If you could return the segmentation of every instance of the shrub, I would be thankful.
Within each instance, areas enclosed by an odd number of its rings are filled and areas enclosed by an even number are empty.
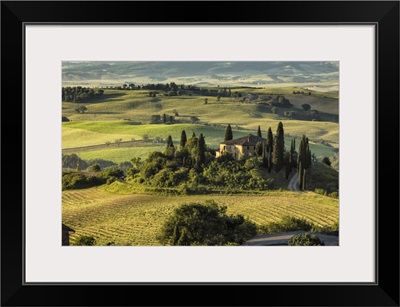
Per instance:
[[[314,234],[306,233],[302,233],[304,234],[299,234],[295,235],[288,241],[288,245],[291,246],[323,246],[326,244],[321,240]]]
[[[217,205],[214,201],[209,201],[204,204],[196,203],[185,204],[175,209],[173,213],[167,220],[163,226],[159,238],[160,242],[167,245],[225,245],[231,245],[240,244],[257,234],[255,224],[247,220],[241,215],[235,216],[226,214],[226,207]]]
[[[99,165],[100,164],[95,164],[91,166],[91,170],[94,172],[99,172],[101,169]]]
[[[88,165],[87,162],[78,157],[75,153],[69,155],[67,154],[63,154],[62,157],[62,167],[65,168],[69,168],[74,169],[78,168],[82,170],[87,168]]]
[[[324,157],[322,160],[322,162],[329,166],[331,166],[331,162],[329,158],[330,157]]]
[[[115,177],[115,178],[119,178],[123,176],[124,174],[122,170],[116,167],[112,167],[105,170],[101,173],[101,177],[105,179],[109,179]]]
[[[327,196],[327,191],[323,189],[316,188],[314,191],[316,193],[322,195]]]
[[[74,243],[75,246],[94,246],[96,241],[94,237],[92,236],[81,236],[77,238]]]
[[[90,177],[83,175],[85,174],[77,173],[63,173],[62,178],[62,190],[78,189],[82,189],[100,185],[104,184],[105,180],[101,178],[95,177]]]
[[[333,193],[329,193],[328,196],[334,198],[339,198],[339,196],[338,192],[331,192]]]
[[[267,224],[263,225],[259,227],[259,232],[262,233],[274,233],[287,232],[301,230],[305,231],[309,231],[312,229],[313,225],[307,221],[303,219],[296,218],[291,216],[285,216],[278,222],[271,222]]]

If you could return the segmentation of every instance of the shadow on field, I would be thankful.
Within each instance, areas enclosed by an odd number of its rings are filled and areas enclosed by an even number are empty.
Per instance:
[[[114,93],[112,94],[105,94],[100,97],[99,97],[93,101],[87,101],[90,102],[92,104],[102,103],[104,102],[108,102],[109,100],[118,101],[123,101],[123,99],[117,99],[119,98],[126,95],[125,93]]]

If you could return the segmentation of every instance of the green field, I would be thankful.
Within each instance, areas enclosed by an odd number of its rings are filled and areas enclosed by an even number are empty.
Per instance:
[[[271,191],[260,195],[207,195],[185,196],[168,196],[137,194],[129,195],[121,195],[108,192],[101,188],[93,188],[82,190],[64,191],[62,195],[62,221],[76,231],[71,238],[72,243],[76,237],[83,235],[94,236],[98,245],[105,245],[109,242],[114,242],[115,245],[159,245],[156,237],[163,223],[176,207],[185,203],[200,202],[211,199],[228,207],[228,213],[235,214],[241,214],[247,217],[258,225],[264,224],[271,221],[279,221],[283,215],[289,215],[305,219],[319,226],[331,225],[338,221],[338,200],[310,192],[304,193]]]
[[[171,125],[157,124],[131,125],[124,121],[81,121],[79,122],[73,122],[63,123],[63,149],[66,149],[96,145],[103,145],[103,148],[92,149],[88,148],[87,150],[81,149],[76,151],[77,155],[84,159],[90,159],[99,158],[118,162],[129,161],[134,157],[146,158],[148,153],[155,150],[162,151],[166,145],[149,143],[138,146],[133,143],[128,147],[116,146],[115,140],[120,138],[124,142],[129,142],[133,140],[141,140],[146,133],[151,141],[158,137],[165,140],[168,135],[171,135],[174,142],[178,144],[180,139],[181,131],[184,129],[189,137],[194,131],[198,136],[201,132],[205,136],[206,144],[215,149],[219,149],[219,144],[223,139],[225,127],[218,127],[194,124],[175,124]],[[322,135],[324,140],[335,140],[337,132],[331,132],[332,127],[337,129],[337,125],[332,123],[308,122],[295,123],[292,121],[284,121],[285,132],[292,131],[291,136],[298,136],[301,126],[310,133],[306,134],[312,139],[312,136]],[[324,145],[311,142],[310,146],[312,151],[317,157],[321,158],[325,156],[334,156],[334,147]],[[253,130],[233,130],[234,138],[240,137],[250,134],[248,133],[256,134],[257,127]],[[284,142],[289,146],[292,137],[286,137]],[[105,145],[106,141],[112,143],[109,147]],[[332,141],[332,146],[337,145]],[[276,122],[269,124],[278,124]]]
[[[268,127],[275,133],[279,121],[283,121],[286,137],[286,143],[289,145],[292,137],[300,138],[304,133],[309,137],[311,144],[311,149],[319,159],[325,156],[333,157],[338,146],[339,134],[339,124],[334,122],[294,120],[280,115],[271,113],[270,107],[256,103],[240,103],[233,98],[222,97],[219,103],[215,97],[195,96],[161,96],[156,99],[147,96],[148,91],[106,90],[105,95],[97,100],[85,104],[88,110],[83,114],[79,114],[74,111],[76,103],[63,102],[62,107],[63,116],[67,116],[71,122],[62,122],[62,149],[68,149],[97,145],[101,147],[76,150],[77,154],[84,159],[100,158],[117,162],[129,161],[134,155],[145,159],[148,152],[160,148],[149,144],[139,147],[133,143],[130,151],[127,147],[121,148],[115,146],[115,140],[119,139],[123,142],[130,142],[134,140],[142,140],[146,134],[151,141],[157,138],[166,139],[170,134],[175,143],[179,142],[181,131],[185,130],[189,137],[194,131],[198,136],[202,132],[208,146],[218,149],[223,137],[227,124],[231,124],[235,138],[250,134],[255,134],[259,125],[265,137]],[[235,89],[239,91],[256,92],[260,94],[275,92],[287,95],[296,108],[300,108],[301,103],[309,103],[327,112],[332,112],[333,118],[338,110],[338,102],[334,95],[324,96],[320,93],[311,96],[303,95],[289,95],[294,90],[301,90],[292,86],[291,88],[261,89]],[[164,124],[149,124],[151,115],[173,115],[175,111],[180,115],[175,117],[177,123],[168,125]],[[190,122],[191,115],[199,118],[200,122],[196,124]],[[204,104],[204,99],[208,97],[208,104]],[[104,146],[107,142],[111,142],[112,146]],[[69,149],[68,153],[74,152]]]

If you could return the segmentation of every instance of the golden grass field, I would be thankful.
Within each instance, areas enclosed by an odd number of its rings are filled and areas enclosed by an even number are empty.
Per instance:
[[[184,196],[171,196],[138,194],[124,195],[111,193],[101,188],[92,188],[83,190],[64,191],[62,195],[62,221],[76,231],[71,238],[72,243],[77,236],[86,235],[95,237],[98,245],[105,245],[109,242],[114,242],[115,245],[138,245],[142,246],[153,245],[160,245],[156,238],[162,224],[176,207],[185,203],[200,202],[211,199],[222,205],[226,205],[230,214],[242,214],[257,224],[261,225],[271,221],[279,221],[282,216],[287,215],[305,219],[319,226],[331,225],[338,221],[338,199],[328,197],[309,192],[304,193],[275,191],[267,192],[261,195],[206,195]]]

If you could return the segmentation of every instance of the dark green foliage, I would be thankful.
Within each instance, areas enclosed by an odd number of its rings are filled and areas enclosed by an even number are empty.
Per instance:
[[[304,166],[303,168],[301,160],[298,164],[298,185],[300,190],[302,190],[303,185],[304,173]]]
[[[123,177],[124,175],[123,171],[120,169],[116,167],[111,167],[101,172],[100,177],[104,179],[105,180],[107,184],[109,184]]]
[[[267,134],[267,145],[266,143],[267,148],[267,152],[269,152],[270,148],[272,151],[273,147],[273,135],[271,127],[269,127]]]
[[[311,108],[312,107],[308,104],[302,104],[301,107],[302,107],[304,111],[309,111]]]
[[[70,120],[66,117],[62,116],[62,122],[69,122]]]
[[[87,160],[86,162],[88,166],[89,167],[95,164],[98,164],[102,170],[108,167],[114,167],[118,166],[115,162],[107,160],[99,159],[93,159],[91,160]]]
[[[93,176],[87,176],[81,173],[69,172],[71,173],[63,173],[62,176],[62,190],[81,189],[83,189],[92,187],[104,184],[105,182],[106,181],[102,178]]]
[[[76,113],[81,113],[83,114],[86,110],[87,112],[87,107],[82,105],[79,105],[74,108],[74,109]]]
[[[78,246],[94,246],[96,242],[95,238],[92,236],[79,236],[75,241],[73,245]]]
[[[149,184],[156,187],[171,187],[178,186],[179,184],[187,182],[189,172],[187,168],[182,168],[176,171],[173,170],[169,168],[164,168],[152,177],[151,181],[149,181]]]
[[[182,130],[181,135],[180,143],[180,147],[181,151],[185,146],[187,141],[187,138],[185,130]]]
[[[166,124],[167,120],[167,116],[164,112],[163,117],[163,123]]]
[[[219,189],[238,190],[267,190],[273,188],[273,179],[267,178],[263,174],[265,171],[261,169],[261,162],[252,163],[253,159],[257,160],[256,158],[248,159],[244,165],[234,160],[231,155],[226,154],[213,161],[204,168],[203,175],[206,185]]]
[[[323,195],[328,195],[334,192],[339,193],[339,174],[336,170],[321,162],[315,162],[310,170],[308,170],[307,186],[310,191],[314,191],[316,189],[320,189],[324,191]]]
[[[307,186],[306,181],[307,183],[307,169],[304,169],[302,183],[302,189],[303,191],[306,190]]]
[[[91,170],[94,172],[99,172],[101,170],[100,165],[96,163],[97,164],[95,164],[91,166]]]
[[[300,190],[305,190],[306,188],[307,176],[307,170],[311,168],[312,158],[311,159],[312,156],[309,145],[309,141],[307,137],[304,135],[303,136],[300,143],[299,148],[297,159],[298,170],[299,176],[299,186]]]
[[[205,150],[206,150],[205,146],[205,142],[204,137],[202,133],[200,133],[198,141],[198,147],[196,160],[199,167],[205,163]]]
[[[262,156],[264,151],[265,151],[264,149],[265,147],[263,142],[257,142],[256,146],[255,147],[255,151],[256,155],[260,157]]]
[[[266,146],[265,144],[263,147],[262,145],[262,167],[264,168],[268,168],[268,156]]]
[[[324,246],[325,244],[323,241],[318,238],[315,234],[307,233],[301,233],[303,234],[298,234],[293,236],[288,242],[289,247],[290,246]]]
[[[161,116],[159,115],[151,115],[150,119],[150,123],[153,124],[158,124],[162,122],[161,120]]]
[[[284,148],[285,150],[284,141],[284,131],[282,122],[279,122],[273,145],[273,153],[272,161],[274,168],[275,172],[277,172],[277,173],[283,168],[284,164]]]
[[[209,201],[204,204],[196,203],[185,204],[180,207],[175,209],[173,213],[167,220],[163,226],[159,238],[161,243],[167,245],[182,245],[186,246],[193,245],[213,246],[218,245],[225,245],[233,243],[240,244],[252,237],[256,234],[256,225],[247,220],[241,215],[235,216],[226,214],[226,207],[218,206],[214,201]]]
[[[259,125],[258,127],[257,134],[258,137],[262,137],[261,129]]]
[[[78,86],[79,87],[62,87],[62,101],[69,102],[74,102],[78,103],[82,102],[86,102],[92,99],[97,97],[101,97],[104,93],[105,92],[101,89],[100,89],[96,91],[95,90],[91,88],[87,88]]]
[[[175,152],[175,148],[173,144],[172,137],[170,135],[167,137],[166,144],[167,142],[165,153],[165,155],[171,157],[173,156]]]
[[[232,129],[230,124],[228,124],[227,128],[226,128],[224,140],[226,141],[234,139],[233,138],[233,134]]]
[[[297,153],[295,149],[295,139],[293,138],[291,142],[291,147],[290,152],[289,161],[291,165],[291,168],[297,168]]]
[[[62,168],[68,168],[75,169],[78,167],[82,170],[86,169],[88,167],[88,163],[85,161],[79,158],[76,154],[72,154],[68,155],[69,154],[63,154],[62,157]]]
[[[159,172],[164,166],[166,164],[167,158],[165,155],[160,152],[153,152],[151,153],[150,153],[148,158],[146,162],[143,166],[140,171],[144,179],[148,179],[150,178]]]
[[[291,172],[290,154],[290,152],[285,152],[284,157],[285,174],[285,178],[288,179]]]
[[[267,224],[263,225],[259,227],[259,233],[274,233],[287,232],[301,230],[306,231],[310,231],[314,225],[305,220],[290,216],[285,216],[278,222],[271,222]]]
[[[322,162],[329,166],[331,166],[331,162],[329,158],[330,157],[324,157],[322,160]]]
[[[268,173],[271,173],[272,167],[273,166],[272,157],[273,157],[272,152],[273,148],[271,147],[269,148],[268,159]]]
[[[289,108],[293,107],[293,104],[290,103],[289,99],[288,99],[281,95],[277,95],[277,96],[268,101],[268,104],[274,107]]]

